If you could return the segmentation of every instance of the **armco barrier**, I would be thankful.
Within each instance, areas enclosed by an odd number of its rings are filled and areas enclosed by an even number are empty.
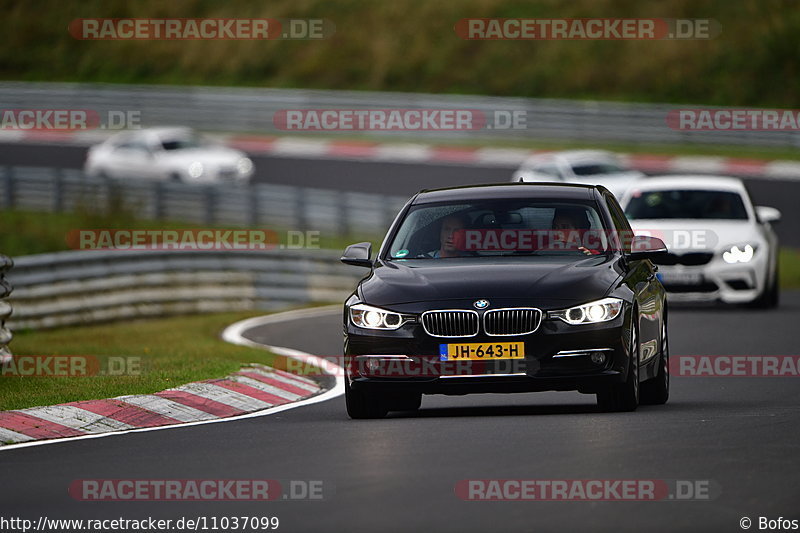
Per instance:
[[[8,272],[14,264],[11,258],[0,254],[0,361],[10,355],[10,350],[8,346],[12,338],[12,331],[6,327],[6,322],[12,314],[12,308],[7,298],[12,293],[12,287],[6,278]]]
[[[9,279],[15,288],[12,300],[14,314],[8,325],[13,329],[29,328],[33,329],[92,323],[114,320],[202,312],[215,312],[239,310],[274,310],[305,304],[343,301],[363,272],[339,263],[340,250],[276,250],[265,251],[72,251],[16,257]]]
[[[0,206],[8,209],[19,208],[37,211],[110,210],[122,209],[138,218],[181,221],[207,225],[247,227],[265,229],[317,230],[328,236],[373,236],[384,233],[407,198],[384,195],[257,183],[246,185],[223,183],[201,185],[189,183],[141,180],[108,180],[86,176],[81,170],[40,167],[22,167],[0,166]]]
[[[381,131],[370,133],[386,136],[462,138],[480,136],[549,140],[616,141],[655,144],[701,143],[785,147],[800,146],[800,133],[793,131],[682,131],[669,128],[666,117],[670,111],[691,106],[549,99],[505,98],[484,96],[373,92],[204,87],[119,85],[56,83],[4,82],[0,84],[0,103],[6,109],[89,109],[104,117],[109,111],[138,113],[141,126],[184,125],[208,131],[279,133],[272,119],[277,111],[290,109],[476,109],[491,117],[496,112],[525,114],[526,128],[470,131],[426,132]]]

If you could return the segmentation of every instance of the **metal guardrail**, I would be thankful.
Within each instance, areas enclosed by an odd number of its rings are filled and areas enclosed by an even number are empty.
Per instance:
[[[71,251],[17,257],[9,277],[15,288],[13,298],[14,314],[8,325],[13,329],[34,329],[93,323],[115,320],[191,313],[245,310],[276,310],[303,304],[342,302],[363,273],[339,263],[340,252],[331,250],[210,251],[109,251]]]
[[[587,101],[405,93],[269,89],[48,83],[0,82],[0,109],[83,109],[97,111],[102,118],[109,111],[134,111],[140,113],[141,126],[184,125],[208,131],[251,132],[279,132],[272,120],[277,111],[292,109],[470,109],[484,111],[491,118],[496,110],[525,113],[527,128],[444,132],[414,132],[413,136],[458,138],[497,136],[533,139],[558,139],[659,144],[701,143],[769,146],[800,146],[800,132],[760,131],[689,132],[670,129],[666,120],[669,111],[692,106]],[[407,131],[369,132],[376,135],[409,137]]]
[[[0,206],[52,212],[80,210],[90,211],[97,208],[122,209],[138,218],[181,221],[207,225],[270,228],[276,230],[317,230],[328,236],[375,236],[384,232],[407,199],[403,197],[268,184],[235,185],[226,183],[207,185],[145,180],[107,180],[86,176],[82,171],[69,169],[29,167],[0,167]]]
[[[12,293],[12,287],[6,278],[8,271],[13,267],[14,263],[11,258],[0,254],[0,362],[10,355],[10,351],[8,346],[13,336],[11,330],[6,327],[6,322],[12,313],[12,307],[7,298]]]

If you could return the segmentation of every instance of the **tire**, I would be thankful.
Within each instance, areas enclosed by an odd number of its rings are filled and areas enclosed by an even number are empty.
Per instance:
[[[637,313],[634,309],[634,322],[631,332],[631,359],[628,370],[628,374],[625,382],[611,386],[608,390],[597,393],[597,403],[601,410],[612,412],[628,412],[635,411],[639,404],[640,393],[639,380],[639,360],[640,354],[638,336],[638,327],[635,322]]]
[[[351,419],[379,419],[385,417],[388,412],[384,396],[374,391],[355,390],[351,387],[346,378],[345,383],[345,396],[347,412]]]
[[[659,364],[659,370],[657,376],[642,383],[640,394],[640,404],[647,405],[661,405],[666,404],[669,398],[670,375],[669,374],[669,351],[667,321],[666,313],[662,322],[662,343]]]
[[[414,411],[420,409],[422,398],[422,393],[406,392],[401,394],[395,394],[387,398],[387,403],[389,411]]]
[[[779,303],[779,297],[780,293],[779,288],[779,280],[777,264],[771,280],[768,285],[757,298],[748,304],[747,307],[759,309],[772,309],[778,307]]]

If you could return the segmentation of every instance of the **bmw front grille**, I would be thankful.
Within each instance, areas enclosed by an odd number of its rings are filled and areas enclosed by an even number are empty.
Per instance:
[[[494,336],[499,336],[522,335],[533,333],[538,329],[542,319],[542,311],[536,308],[505,308],[486,311],[483,318],[484,328],[487,335]]]
[[[469,337],[477,335],[479,327],[478,313],[471,310],[438,310],[424,312],[421,317],[423,327],[428,334],[435,337]]]
[[[541,324],[542,318],[542,311],[536,308],[504,308],[486,311],[483,316],[483,328],[485,333],[490,336],[508,336],[529,334],[535,332]],[[444,337],[451,338],[476,336],[479,331],[479,316],[477,312],[470,310],[436,310],[423,313],[421,317],[422,324],[426,333],[434,337]]]

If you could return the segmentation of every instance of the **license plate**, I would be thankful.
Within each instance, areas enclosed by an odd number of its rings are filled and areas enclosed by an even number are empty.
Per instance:
[[[524,359],[524,342],[506,342],[504,343],[474,343],[452,344],[440,344],[440,361],[466,360],[479,360],[520,359]]]
[[[682,273],[678,272],[674,273],[670,272],[671,273],[659,273],[658,276],[662,283],[678,285],[698,285],[703,283],[704,279],[702,272],[696,272]]]

